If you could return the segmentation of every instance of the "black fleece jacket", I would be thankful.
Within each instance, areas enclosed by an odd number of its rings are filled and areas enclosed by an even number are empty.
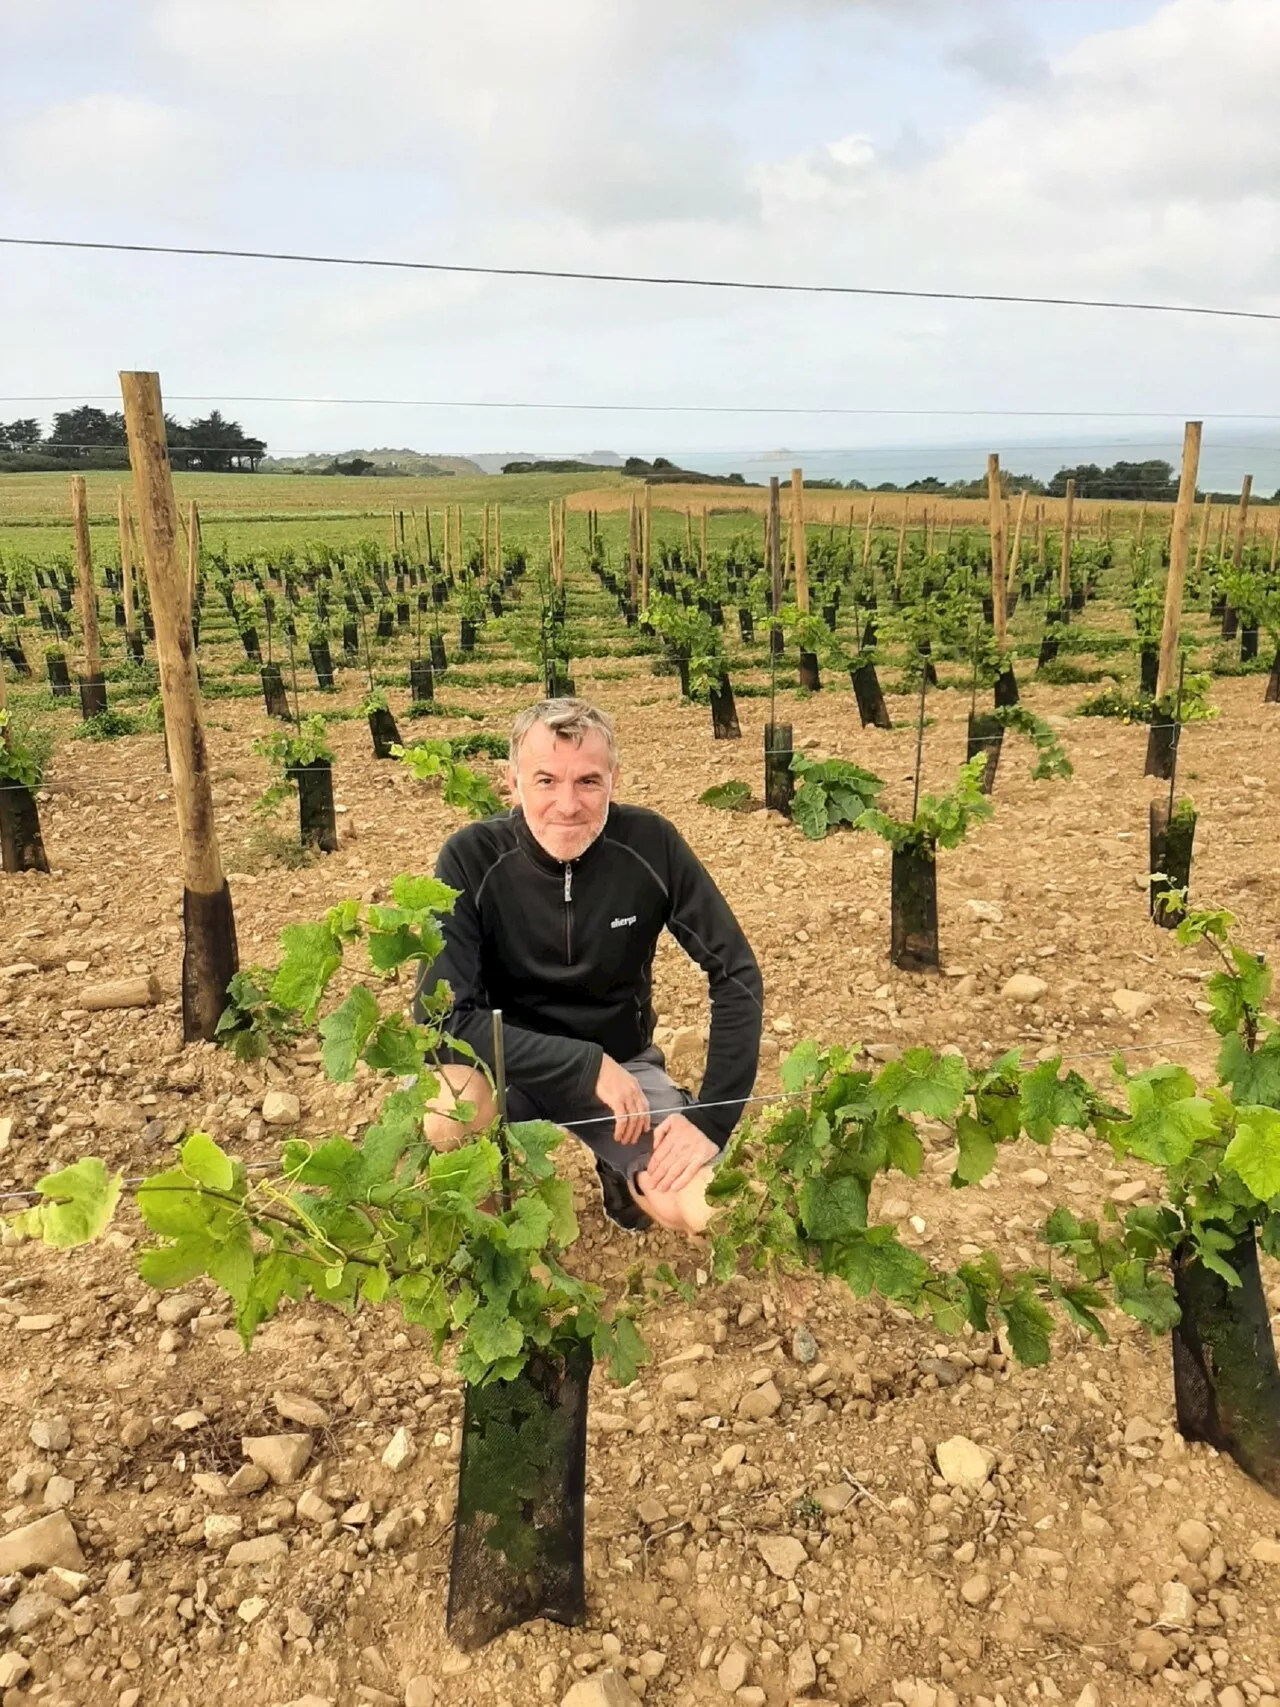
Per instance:
[[[450,837],[437,856],[435,875],[460,892],[452,914],[442,921],[445,948],[419,978],[420,993],[444,979],[454,999],[445,1027],[492,1067],[492,1010],[503,1010],[507,1078],[553,1111],[559,1103],[569,1119],[593,1093],[603,1052],[624,1063],[652,1042],[655,1017],[651,999],[653,955],[664,927],[708,976],[712,1012],[708,1058],[697,1102],[724,1105],[690,1111],[690,1121],[723,1148],[754,1082],[762,1024],[762,979],[750,946],[716,885],[672,824],[643,807],[611,805],[602,834],[580,858],[564,865],[535,842],[521,811],[471,824]]]

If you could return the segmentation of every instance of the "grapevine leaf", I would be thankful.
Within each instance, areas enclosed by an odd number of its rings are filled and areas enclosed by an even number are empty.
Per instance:
[[[185,1236],[170,1245],[152,1247],[142,1252],[138,1259],[138,1271],[144,1283],[158,1290],[167,1290],[182,1286],[205,1272],[212,1245],[204,1235]]]
[[[392,882],[392,898],[396,905],[408,911],[436,914],[450,914],[460,892],[434,877],[400,874]]]
[[[851,1233],[865,1229],[868,1196],[866,1183],[857,1177],[846,1175],[832,1179],[819,1175],[803,1181],[797,1194],[797,1205],[807,1236],[815,1242],[847,1239]]]
[[[996,1163],[996,1146],[987,1128],[973,1117],[962,1113],[957,1120],[955,1130],[958,1146],[958,1157],[952,1179],[953,1184],[968,1185],[975,1184],[986,1176]]]
[[[1221,1081],[1231,1086],[1233,1097],[1237,1104],[1258,1104],[1280,1109],[1280,1032],[1273,1033],[1251,1054],[1239,1034],[1233,1031],[1223,1039],[1218,1059],[1218,1075]]]
[[[152,1176],[138,1186],[136,1194],[137,1207],[148,1229],[161,1236],[176,1238],[186,1234],[206,1234],[210,1230],[216,1206],[182,1169],[172,1169]]]
[[[230,1192],[234,1183],[234,1166],[232,1161],[210,1136],[201,1132],[195,1132],[183,1143],[180,1154],[184,1172],[201,1185],[220,1192]]]
[[[546,1119],[515,1123],[508,1128],[508,1135],[521,1155],[526,1173],[533,1180],[548,1180],[554,1175],[554,1164],[550,1159],[551,1152],[564,1141],[564,1130]]]
[[[324,1070],[331,1080],[342,1082],[352,1079],[356,1063],[379,1019],[379,1008],[375,997],[364,985],[356,984],[338,1007],[320,1022],[318,1029],[323,1042],[321,1054]]]
[[[1180,1321],[1181,1313],[1172,1286],[1160,1277],[1152,1275],[1144,1262],[1135,1258],[1116,1264],[1109,1273],[1117,1306],[1133,1318],[1157,1331],[1167,1331]]]
[[[1095,1311],[1105,1306],[1105,1300],[1099,1292],[1091,1286],[1081,1284],[1064,1286],[1054,1283],[1053,1292],[1068,1318],[1076,1327],[1098,1339],[1102,1343],[1106,1343],[1108,1338],[1105,1328]]]
[[[1088,1111],[1088,1087],[1083,1079],[1073,1071],[1059,1079],[1060,1058],[1053,1058],[1028,1071],[1022,1081],[1023,1126],[1029,1137],[1041,1144],[1049,1144],[1056,1128],[1067,1127],[1079,1130],[1085,1127]]]
[[[473,1314],[468,1325],[467,1346],[471,1353],[483,1363],[491,1365],[503,1358],[516,1356],[521,1352],[524,1342],[524,1331],[520,1323],[503,1308],[493,1303],[488,1303]]]
[[[818,784],[807,780],[795,791],[792,802],[792,817],[808,840],[815,841],[824,839],[829,826],[826,790]]]
[[[955,1113],[965,1095],[967,1071],[963,1058],[957,1055],[939,1055],[927,1048],[913,1048],[905,1051],[900,1058],[885,1065],[871,1087],[872,1101],[880,1108],[894,1108],[904,1114],[919,1112],[932,1117],[946,1119]]]
[[[1235,1135],[1223,1155],[1223,1166],[1235,1173],[1259,1201],[1265,1203],[1280,1195],[1280,1113],[1271,1108],[1253,1106],[1238,1109]]]
[[[637,1378],[640,1368],[651,1360],[651,1353],[630,1316],[618,1314],[611,1322],[598,1324],[594,1338],[594,1352],[606,1360],[612,1380],[623,1386],[630,1385]]]
[[[476,1203],[493,1190],[499,1178],[500,1153],[491,1140],[480,1138],[450,1151],[433,1153],[428,1164],[428,1176],[433,1190],[456,1192],[472,1203]]]
[[[886,1140],[886,1157],[888,1165],[912,1179],[918,1176],[923,1160],[923,1151],[913,1126],[905,1119],[881,1116],[879,1123],[884,1129]]]
[[[385,1265],[379,1265],[365,1269],[360,1282],[361,1295],[365,1303],[375,1307],[384,1302],[390,1291],[390,1277]]]
[[[825,1067],[817,1044],[805,1039],[785,1056],[779,1065],[779,1078],[784,1091],[789,1094],[797,1093],[810,1083],[819,1080]]]
[[[121,1175],[109,1175],[102,1160],[85,1156],[71,1166],[37,1180],[36,1189],[45,1201],[38,1206],[41,1237],[44,1243],[56,1249],[66,1249],[87,1243],[96,1238],[111,1221],[121,1189]]]
[[[578,1236],[578,1226],[574,1212],[572,1187],[569,1181],[551,1177],[541,1181],[537,1188],[538,1196],[550,1212],[549,1239],[563,1251],[574,1243]]]
[[[700,804],[722,810],[736,810],[746,805],[752,795],[749,784],[735,780],[731,780],[709,788],[698,797]]]
[[[248,1297],[253,1278],[254,1260],[251,1237],[247,1223],[241,1223],[227,1240],[214,1246],[210,1251],[206,1267],[210,1278],[227,1292],[237,1307],[242,1306]]]
[[[272,1001],[285,1008],[300,1009],[308,1022],[312,1021],[329,980],[341,964],[342,950],[328,923],[290,923],[279,933],[284,955],[273,979],[270,994]]]
[[[401,1014],[395,1013],[381,1018],[364,1050],[364,1060],[372,1070],[399,1077],[415,1074],[422,1068],[423,1046],[420,1031]]]
[[[1049,1359],[1052,1318],[1044,1305],[1027,1290],[1019,1288],[999,1301],[1004,1316],[1010,1345],[1019,1362],[1033,1366],[1043,1366]]]
[[[514,1203],[506,1230],[507,1242],[509,1249],[530,1250],[540,1250],[546,1243],[552,1224],[552,1211],[540,1197],[522,1196]]]

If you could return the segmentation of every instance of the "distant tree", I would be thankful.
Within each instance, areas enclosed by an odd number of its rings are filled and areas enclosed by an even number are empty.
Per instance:
[[[948,485],[938,477],[930,476],[913,481],[903,489],[909,493],[945,493]]]
[[[125,443],[124,417],[119,411],[109,414],[90,405],[83,405],[75,409],[61,412],[54,416],[52,429],[45,443],[45,448],[55,455],[64,455],[73,460],[81,458],[93,447],[123,447]]]
[[[225,472],[242,469],[246,466],[253,472],[266,448],[265,441],[247,436],[238,422],[228,420],[215,408],[205,417],[191,420],[186,427],[189,460],[187,466],[211,472]]]
[[[1152,459],[1141,462],[1118,461],[1104,469],[1095,463],[1061,468],[1047,486],[1049,495],[1065,496],[1067,479],[1074,479],[1076,497],[1117,500],[1172,502],[1177,497],[1177,486],[1172,465],[1166,460]]]

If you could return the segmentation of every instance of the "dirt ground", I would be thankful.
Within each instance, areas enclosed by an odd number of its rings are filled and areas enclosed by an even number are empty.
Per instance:
[[[700,1250],[656,1234],[636,1240],[604,1222],[582,1152],[569,1158],[582,1214],[581,1270],[616,1277],[636,1258],[673,1260],[698,1290],[648,1320],[655,1361],[625,1393],[593,1381],[587,1512],[589,1621],[581,1629],[528,1625],[469,1657],[450,1648],[442,1625],[461,1408],[460,1386],[390,1314],[350,1321],[316,1307],[288,1307],[244,1355],[211,1288],[157,1296],[136,1278],[131,1214],[101,1246],[65,1254],[8,1246],[0,1273],[0,1459],[8,1490],[2,1535],[62,1505],[83,1548],[85,1581],[41,1578],[29,1628],[8,1635],[0,1666],[3,1706],[221,1707],[224,1702],[558,1704],[576,1680],[614,1669],[635,1696],[657,1704],[889,1701],[912,1707],[1056,1702],[1122,1707],[1159,1700],[1273,1707],[1280,1690],[1280,1567],[1253,1552],[1280,1533],[1280,1506],[1233,1466],[1175,1434],[1168,1346],[1117,1317],[1107,1347],[1058,1332],[1050,1369],[1022,1371],[977,1337],[947,1343],[903,1313],[822,1284],[707,1283]],[[880,1056],[909,1043],[1058,1053],[1101,1082],[1117,1047],[1137,1066],[1172,1057],[1208,1075],[1215,1043],[1195,1005],[1209,964],[1147,921],[1145,731],[1099,720],[1062,722],[1074,779],[1033,784],[1026,744],[1006,743],[991,821],[939,862],[943,975],[909,978],[888,968],[888,852],[864,835],[811,843],[773,814],[722,815],[696,804],[707,785],[736,775],[760,790],[764,700],[741,700],[742,742],[713,743],[708,715],[638,666],[629,684],[576,664],[577,684],[618,716],[625,798],[669,814],[719,881],[758,953],[766,984],[766,1042],[757,1091],[774,1090],[778,1055],[802,1037],[862,1043]],[[136,1174],[164,1162],[174,1136],[200,1126],[248,1160],[273,1150],[259,1111],[268,1088],[295,1090],[305,1132],[360,1131],[373,1106],[370,1084],[328,1086],[309,1045],[267,1065],[240,1066],[209,1047],[179,1047],[180,879],[174,818],[158,737],[60,745],[40,806],[53,874],[0,880],[0,1192],[86,1153]],[[265,722],[254,701],[209,704],[218,814],[244,963],[273,958],[277,930],[349,894],[376,895],[398,870],[425,871],[458,817],[397,764],[373,762],[363,722],[334,725],[340,851],[296,871],[249,850],[265,767],[248,749]],[[1200,812],[1192,893],[1237,910],[1248,943],[1274,954],[1279,920],[1276,718],[1252,678],[1214,683],[1221,718],[1186,730],[1182,777]],[[951,1191],[949,1154],[934,1146],[920,1179],[881,1186],[876,1208],[939,1257],[986,1245],[1028,1261],[1047,1210],[1141,1196],[1145,1178],[1075,1139],[1009,1150],[982,1187]],[[906,700],[890,702],[901,728],[862,731],[847,684],[784,702],[798,743],[867,763],[908,803],[915,736]],[[706,999],[701,975],[668,943],[659,956],[660,1042],[682,1033],[675,1075],[696,1087]],[[242,1436],[310,1432],[311,1459],[294,1485],[232,1493]],[[925,744],[925,786],[942,784],[962,756],[966,695],[936,694]],[[85,1014],[76,1001],[87,980],[155,972],[166,996],[154,1009]],[[985,1448],[991,1475],[968,1492],[938,1475],[936,1447],[959,1434]],[[498,732],[528,693],[494,686],[447,698],[480,707]],[[1048,981],[1044,1000],[1024,1012],[1001,1000],[1003,981],[1024,968]],[[258,1566],[227,1563],[227,1539],[281,1536],[284,1551]],[[1088,689],[1031,686],[1028,703],[1063,719]],[[791,1536],[804,1555],[792,1575],[775,1575],[758,1543]],[[780,1404],[761,1421],[737,1413],[742,1396],[773,1381]],[[396,1472],[381,1457],[401,1427],[415,1450]],[[1117,989],[1151,998],[1139,1020],[1120,1018]],[[20,1584],[2,1581],[10,1618]]]

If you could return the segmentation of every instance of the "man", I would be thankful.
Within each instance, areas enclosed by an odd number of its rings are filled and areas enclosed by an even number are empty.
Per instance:
[[[605,714],[578,698],[540,701],[517,716],[510,741],[509,778],[514,807],[510,814],[470,824],[443,844],[435,874],[460,892],[452,915],[443,921],[444,949],[419,979],[420,992],[445,980],[454,1000],[444,1026],[492,1068],[492,1011],[502,1009],[510,1119],[551,1118],[588,1144],[595,1154],[607,1211],[624,1227],[644,1227],[647,1218],[672,1230],[700,1234],[710,1218],[705,1187],[754,1083],[762,1022],[762,983],[756,961],[724,898],[672,824],[652,811],[612,803],[618,768],[613,725]],[[712,1020],[706,1070],[696,1105],[667,1077],[661,1052],[653,1045],[652,966],[658,939],[664,927],[708,976]],[[458,1061],[441,1069],[442,1087],[425,1120],[429,1141],[443,1148],[494,1120],[493,1100],[484,1073]],[[465,1128],[450,1112],[459,1100],[474,1104],[475,1116]]]

